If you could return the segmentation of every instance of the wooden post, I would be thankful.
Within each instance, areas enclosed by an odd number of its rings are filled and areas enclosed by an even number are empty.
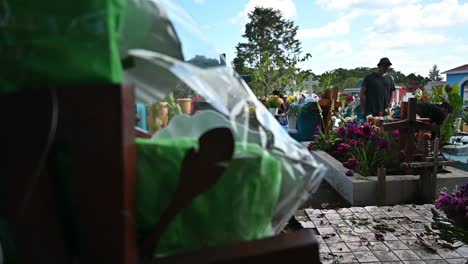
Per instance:
[[[382,206],[386,204],[386,169],[382,167],[379,167],[378,170],[378,175],[377,194],[377,204],[378,206]]]
[[[423,202],[428,203],[433,203],[435,199],[436,195],[437,185],[437,175],[439,163],[438,159],[439,145],[439,140],[437,137],[434,141],[434,162],[433,160],[434,168],[428,167],[424,168],[423,172],[420,174],[420,178],[419,182],[420,192],[422,196]]]

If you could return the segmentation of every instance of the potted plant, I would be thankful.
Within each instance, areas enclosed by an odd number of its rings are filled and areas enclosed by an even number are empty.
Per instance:
[[[273,115],[277,115],[278,113],[278,109],[280,105],[278,98],[279,98],[278,96],[274,96],[271,98],[267,98],[266,101],[266,105],[269,110]]]
[[[181,84],[177,85],[173,93],[175,99],[176,99],[180,106],[184,114],[191,114],[191,101],[190,97],[191,93],[191,89],[184,83],[179,83]]]

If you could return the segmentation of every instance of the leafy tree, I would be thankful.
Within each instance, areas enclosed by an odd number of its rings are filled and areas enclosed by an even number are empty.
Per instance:
[[[355,88],[359,86],[359,81],[363,78],[353,77],[348,77],[343,83],[340,87],[344,88],[342,89],[351,88]]]
[[[433,65],[429,72],[429,79],[433,81],[441,81],[442,79],[440,75],[440,70],[439,70],[437,65],[435,65],[437,64]]]
[[[203,68],[207,68],[216,66],[220,66],[222,64],[217,59],[211,58],[207,58],[206,56],[200,55],[196,55],[195,57],[187,61],[189,63],[197,66]]]
[[[290,20],[283,19],[281,11],[270,8],[256,7],[249,15],[250,20],[246,25],[243,37],[247,39],[247,42],[237,44],[236,49],[236,57],[233,61],[233,65],[236,71],[240,74],[252,74],[254,78],[251,86],[255,93],[262,90],[266,93],[270,92],[273,87],[280,88],[284,88],[277,85],[283,85],[285,77],[292,78],[291,82],[295,82],[299,69],[295,67],[299,62],[304,61],[312,56],[309,54],[302,55],[301,46],[301,42],[296,37],[298,27]],[[272,71],[278,72],[272,75]],[[261,76],[266,73],[269,76]],[[261,70],[257,72],[261,68]]]

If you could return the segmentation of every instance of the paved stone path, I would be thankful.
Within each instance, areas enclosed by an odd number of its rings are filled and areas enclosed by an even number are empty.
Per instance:
[[[392,207],[388,206],[380,207],[372,206],[344,208],[332,210],[305,209],[298,211],[294,218],[305,228],[314,228],[317,232],[317,238],[320,244],[321,260],[323,264],[334,263],[384,263],[433,264],[444,263],[463,264],[467,263],[468,253],[468,246],[460,242],[454,244],[455,248],[449,249],[444,247],[444,242],[438,239],[437,230],[431,228],[431,222],[433,222],[431,209],[434,205],[398,205]],[[432,250],[422,244],[423,242],[430,246]]]

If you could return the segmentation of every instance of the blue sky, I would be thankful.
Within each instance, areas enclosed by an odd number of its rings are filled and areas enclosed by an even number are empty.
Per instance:
[[[181,19],[185,20],[185,30],[176,29],[181,37],[187,55],[211,48],[210,51],[213,55],[217,52],[226,53],[229,64],[235,56],[235,45],[245,40],[242,36],[247,18],[246,14],[257,6],[271,7],[281,10],[285,18],[291,19],[299,28],[298,37],[302,44],[303,51],[311,53],[312,58],[301,66],[304,69],[309,69],[318,74],[338,68],[373,67],[381,57],[389,57],[395,69],[407,74],[415,73],[427,76],[432,65],[437,64],[442,71],[468,63],[468,0],[348,0],[170,0],[184,10],[188,16]],[[190,28],[190,35],[182,32]],[[169,12],[171,16],[175,16],[174,12]]]

